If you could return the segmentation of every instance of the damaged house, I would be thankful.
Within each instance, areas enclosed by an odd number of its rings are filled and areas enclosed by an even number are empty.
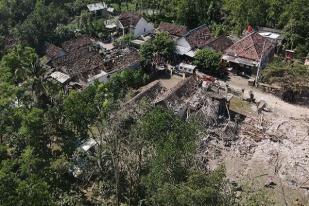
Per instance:
[[[146,21],[141,15],[130,12],[124,12],[119,16],[117,24],[118,29],[121,29],[123,32],[123,34],[131,32],[134,36],[135,37],[139,37],[143,35],[147,35],[148,34],[153,33],[154,29],[154,25],[151,23]]]
[[[258,32],[253,32],[243,38],[224,51],[224,54],[222,58],[225,61],[232,67],[245,73],[249,75],[254,75],[258,76],[259,70],[265,68],[269,61],[274,56],[276,45],[267,38],[262,36]]]
[[[97,81],[104,83],[109,81],[110,75],[128,68],[137,68],[140,64],[140,57],[137,50],[127,48],[123,49],[115,48],[107,50],[106,48],[103,53],[98,45],[98,42],[85,36],[64,42],[61,46],[61,48],[54,45],[49,44],[46,51],[46,57],[50,60],[48,64],[52,69],[53,73],[49,76],[64,85],[69,85],[70,88],[83,88]]]

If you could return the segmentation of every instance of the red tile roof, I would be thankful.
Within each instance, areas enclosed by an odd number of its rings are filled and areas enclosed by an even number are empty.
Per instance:
[[[275,46],[271,41],[257,33],[258,32],[253,32],[240,40],[227,49],[226,48],[225,53],[231,56],[239,57],[251,60],[258,61],[260,60],[264,53],[274,48]]]
[[[228,48],[232,45],[233,45],[233,41],[229,38],[225,36],[221,36],[217,38],[210,42],[209,41],[208,47],[209,47],[217,51],[222,52]]]
[[[123,26],[123,27],[127,28],[126,27],[132,26],[131,25],[135,27],[139,21],[139,20],[143,17],[138,14],[137,14],[130,12],[124,12],[119,16],[119,20]]]
[[[210,31],[208,27],[206,25],[202,25],[202,26],[196,28],[188,32],[185,36],[186,39],[192,48],[203,48],[207,46],[207,44],[213,40],[211,37]]]
[[[182,36],[187,33],[187,28],[186,26],[173,24],[171,23],[161,22],[159,26],[159,30],[163,32],[167,32],[172,35],[177,36]]]

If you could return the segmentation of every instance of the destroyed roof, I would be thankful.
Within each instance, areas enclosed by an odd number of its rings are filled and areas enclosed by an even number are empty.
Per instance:
[[[218,51],[222,52],[228,48],[232,45],[233,45],[233,41],[229,38],[225,36],[221,36],[217,38],[210,42],[209,41],[208,47],[209,47],[217,51]]]
[[[68,74],[72,77],[95,69],[101,68],[103,64],[103,59],[98,53],[93,51],[89,51],[88,48],[82,48],[80,49],[79,49],[74,52],[68,54],[53,61],[53,66],[57,68],[62,68],[63,72]]]
[[[200,26],[190,31],[184,36],[192,48],[202,48],[206,47],[209,42],[212,41],[212,40],[209,28],[205,25]]]
[[[114,72],[134,66],[139,63],[140,63],[140,59],[141,59],[139,54],[138,51],[134,50],[130,50],[128,49],[124,51],[123,52],[123,53],[118,56],[117,57],[112,59],[111,61],[104,65],[107,72],[113,71]]]
[[[259,61],[264,54],[275,47],[275,46],[271,41],[257,33],[258,32],[253,32],[232,45],[232,46],[225,50],[226,55],[234,56],[246,59],[257,61]]]
[[[187,33],[187,28],[186,26],[174,24],[165,22],[161,22],[158,28],[161,32],[167,32],[172,35],[177,36],[182,36]]]
[[[91,45],[92,44],[92,40],[88,37],[84,36],[80,37],[79,37],[72,40],[67,41],[62,44],[62,48],[67,52],[72,52],[80,48]]]
[[[45,50],[46,56],[50,59],[54,59],[59,57],[65,55],[65,51],[61,48],[54,45],[55,44],[46,43],[45,45],[46,49]]]
[[[135,27],[139,21],[139,20],[143,17],[138,14],[130,12],[124,12],[119,16],[119,20],[123,27],[128,27],[133,26]]]

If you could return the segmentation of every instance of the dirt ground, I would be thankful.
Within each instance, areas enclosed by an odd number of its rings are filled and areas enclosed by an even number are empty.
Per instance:
[[[240,92],[241,92],[242,89],[245,89],[245,97],[249,97],[249,91],[252,90],[257,101],[264,100],[265,100],[268,105],[272,111],[272,113],[274,113],[278,115],[278,116],[289,117],[307,119],[305,118],[309,119],[309,108],[308,108],[301,106],[290,104],[271,94],[265,93],[258,89],[257,88],[248,86],[248,80],[240,76],[234,75],[231,74],[230,77],[229,81],[224,82],[220,80],[220,84],[224,84],[228,83],[231,88]]]
[[[209,161],[209,165],[214,168],[221,163],[225,164],[228,178],[244,185],[248,184],[253,185],[256,191],[260,190],[270,183],[274,185],[271,189],[267,188],[268,193],[276,203],[275,205],[309,205],[309,108],[293,105],[285,102],[273,95],[265,93],[257,89],[248,86],[247,79],[237,76],[232,76],[228,82],[231,89],[239,91],[245,87],[245,96],[249,97],[248,92],[252,90],[257,101],[262,100],[266,101],[271,111],[259,115],[246,118],[242,124],[239,132],[237,140],[232,142],[231,146],[227,147],[217,143],[213,143],[216,149],[215,151],[210,149],[207,153],[214,153],[219,150],[219,155],[214,157]],[[225,82],[220,82],[220,84],[225,84]]]
[[[182,77],[178,75],[172,75],[172,77],[170,78],[163,78],[163,77],[159,79],[163,87],[167,88],[165,89],[170,89],[174,87],[180,82],[183,80],[183,77]]]
[[[240,123],[236,132],[228,129],[226,122],[209,128],[207,129],[215,133],[215,136],[210,132],[204,137],[202,133],[197,157],[207,169],[214,169],[221,165],[225,165],[226,169],[227,178],[237,183],[242,189],[238,191],[240,198],[259,191],[266,191],[268,197],[275,202],[270,205],[299,206],[309,206],[309,108],[293,105],[285,102],[273,95],[261,91],[255,88],[248,86],[247,80],[237,76],[231,76],[228,82],[218,81],[223,89],[226,82],[234,93],[241,93],[241,89],[245,89],[245,98],[249,97],[249,91],[252,90],[257,102],[264,99],[267,104],[268,111],[251,114]],[[174,76],[170,79],[166,78],[159,79],[163,87],[170,89],[175,87],[183,78],[179,76]],[[213,105],[209,104],[210,106],[203,110],[198,111],[206,114],[204,121],[207,122],[207,118],[212,118]],[[194,96],[200,97],[202,93],[195,92],[184,92],[190,95],[189,99],[194,100]],[[251,191],[247,193],[246,189],[249,184]],[[256,104],[251,104],[252,108],[256,108]],[[178,104],[179,99],[173,103]],[[203,101],[207,105],[207,101]],[[219,136],[224,133],[225,135]]]

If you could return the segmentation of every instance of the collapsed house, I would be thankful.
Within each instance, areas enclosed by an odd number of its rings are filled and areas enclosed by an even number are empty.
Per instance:
[[[129,12],[124,12],[122,13],[121,13],[118,19],[117,26],[119,30],[120,28],[123,32],[123,34],[127,33],[131,33],[135,36],[133,37],[140,37],[140,36],[148,34],[153,33],[154,29],[154,25],[152,23],[148,22],[140,15],[135,13]]]
[[[46,55],[48,60],[47,63],[52,69],[50,77],[71,88],[83,88],[97,81],[104,83],[109,81],[110,75],[128,68],[135,68],[139,66],[140,61],[140,57],[138,53],[135,49],[125,48],[127,49],[120,49],[116,48],[112,45],[102,43],[88,37],[82,36],[69,41],[64,42],[61,46],[61,48],[51,44],[47,44]]]
[[[224,54],[221,58],[228,63],[231,67],[250,75],[254,75],[258,76],[260,69],[264,69],[270,60],[274,55],[276,46],[270,40],[256,32],[253,32],[243,38],[225,50]]]

